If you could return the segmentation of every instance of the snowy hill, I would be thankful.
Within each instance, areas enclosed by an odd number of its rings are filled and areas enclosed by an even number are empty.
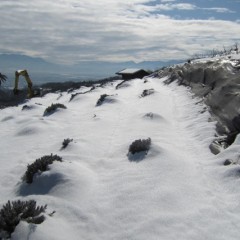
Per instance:
[[[11,239],[25,240],[60,239],[118,240],[129,239],[133,240],[178,239],[186,240],[198,239],[220,240],[222,239],[239,239],[240,215],[239,200],[240,194],[239,185],[239,167],[233,164],[228,166],[223,165],[226,159],[238,160],[240,140],[239,135],[232,145],[217,155],[211,153],[209,146],[216,137],[216,122],[211,120],[211,116],[206,109],[206,105],[193,95],[186,86],[181,86],[175,81],[167,85],[165,83],[169,76],[157,76],[144,79],[136,79],[120,84],[121,80],[108,83],[102,86],[82,87],[71,92],[50,93],[41,98],[34,98],[16,107],[5,108],[0,111],[0,129],[1,135],[0,154],[1,193],[0,206],[6,204],[8,200],[35,200],[38,206],[46,206],[45,219],[40,225],[20,221],[13,233]],[[48,170],[34,174],[33,183],[27,183],[22,179],[29,165],[44,156],[52,154],[60,156],[63,161],[55,161],[49,165]],[[129,155],[129,147],[135,140],[151,138],[150,150]],[[60,108],[46,113],[46,109],[53,103],[62,104]],[[69,139],[68,146],[63,148],[63,140]]]

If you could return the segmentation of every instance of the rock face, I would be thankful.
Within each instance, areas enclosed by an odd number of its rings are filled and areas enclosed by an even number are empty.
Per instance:
[[[177,81],[181,85],[185,85],[191,87],[192,92],[204,100],[204,101],[210,108],[212,114],[218,122],[217,127],[218,134],[224,134],[228,135],[227,143],[230,144],[234,140],[234,136],[240,132],[240,59],[220,59],[218,60],[198,61],[164,69],[159,71],[158,74],[160,77],[165,76],[169,76],[165,82],[165,83],[169,84],[174,81]]]

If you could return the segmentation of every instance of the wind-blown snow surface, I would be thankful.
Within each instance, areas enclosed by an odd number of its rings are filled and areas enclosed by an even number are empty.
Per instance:
[[[215,123],[208,120],[210,116],[186,88],[172,84],[167,86],[162,83],[164,79],[150,78],[146,81],[138,79],[130,81],[118,89],[114,89],[120,81],[97,88],[90,92],[77,95],[70,103],[71,93],[49,94],[41,98],[35,98],[26,102],[31,109],[22,111],[23,105],[0,110],[1,154],[0,165],[1,182],[0,187],[1,194],[0,205],[6,204],[7,200],[25,199],[35,199],[38,205],[47,205],[46,221],[39,225],[30,225],[22,221],[12,235],[12,239],[32,239],[36,240],[49,239],[121,240],[192,239],[205,239],[214,240],[239,239],[240,230],[239,181],[237,166],[222,166],[223,161],[230,157],[237,157],[236,153],[240,140],[228,149],[216,156],[211,153],[208,146],[214,138]],[[38,158],[53,153],[63,157],[63,162],[54,162],[48,171],[36,176],[30,185],[23,183],[21,179],[28,165]],[[132,161],[127,156],[129,146],[135,139],[152,139],[152,145],[148,154]],[[51,115],[43,117],[44,110],[53,103],[63,103],[68,109],[61,109]],[[96,107],[96,103],[102,93],[110,95],[102,105]],[[66,137],[74,139],[65,150],[60,150],[63,141]],[[145,97],[140,97],[144,89],[154,89],[154,93]],[[82,88],[74,92],[87,92],[90,88]],[[53,216],[48,216],[54,211]]]

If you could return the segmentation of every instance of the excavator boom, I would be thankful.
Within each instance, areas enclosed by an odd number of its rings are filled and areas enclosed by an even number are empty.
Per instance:
[[[32,82],[27,71],[28,70],[19,70],[15,72],[15,86],[13,90],[14,94],[17,95],[19,91],[18,89],[19,77],[19,76],[23,76],[25,79],[28,85],[28,98],[32,98],[34,94],[33,90],[32,89]]]

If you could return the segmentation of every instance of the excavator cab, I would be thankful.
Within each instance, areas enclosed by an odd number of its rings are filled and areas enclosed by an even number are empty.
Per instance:
[[[14,95],[17,95],[19,92],[18,86],[19,80],[19,76],[23,76],[25,79],[28,85],[28,98],[32,98],[34,96],[34,92],[32,88],[32,82],[27,71],[28,70],[19,70],[15,72],[15,86],[13,90]]]

